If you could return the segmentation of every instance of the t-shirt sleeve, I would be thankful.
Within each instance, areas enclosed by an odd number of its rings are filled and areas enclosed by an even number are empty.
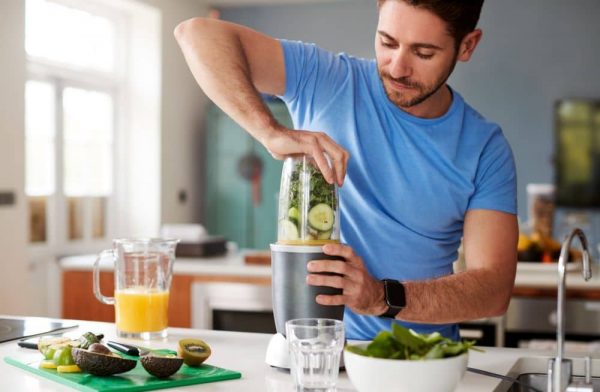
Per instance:
[[[327,110],[329,105],[334,104],[336,94],[341,90],[341,86],[348,81],[350,74],[350,66],[347,55],[341,54],[335,54],[318,47],[314,44],[309,44],[297,41],[280,40],[284,52],[286,85],[284,95],[279,97],[288,105],[291,112],[295,112],[299,120],[304,123],[309,123],[320,112]]]
[[[471,197],[469,202],[468,209],[485,209],[496,210],[513,214],[517,214],[517,195],[516,170],[513,155],[510,146],[500,130],[498,129],[492,136],[483,150],[480,159],[475,179],[475,192]]]

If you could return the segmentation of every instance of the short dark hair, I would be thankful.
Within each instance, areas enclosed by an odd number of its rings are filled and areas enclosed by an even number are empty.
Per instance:
[[[446,22],[448,26],[448,32],[454,38],[457,48],[465,36],[476,28],[480,15],[484,0],[394,0],[397,1],[403,1],[408,4],[415,7],[425,9],[432,12]],[[379,8],[387,0],[377,0]]]

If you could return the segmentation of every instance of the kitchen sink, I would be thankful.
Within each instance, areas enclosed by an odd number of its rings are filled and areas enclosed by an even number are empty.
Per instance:
[[[528,373],[519,375],[516,379],[520,382],[536,389],[545,392],[547,389],[547,374],[535,373]],[[510,387],[507,392],[530,392],[533,390],[517,383],[513,383]],[[594,391],[600,391],[600,377],[592,377],[593,387]],[[586,379],[582,376],[573,376],[573,382],[575,383],[579,382],[583,383]]]
[[[520,358],[506,375],[515,379],[540,391],[545,392],[547,387],[547,369],[549,357],[542,356],[538,357],[524,357]],[[573,382],[584,382],[584,359],[580,356],[576,357],[568,356],[573,362]],[[531,392],[533,390],[509,381],[502,381],[494,390],[494,392]],[[600,391],[600,359],[592,359],[592,380],[594,387],[594,391]]]

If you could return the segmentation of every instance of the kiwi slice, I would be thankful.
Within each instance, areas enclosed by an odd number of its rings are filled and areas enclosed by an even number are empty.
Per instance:
[[[199,339],[183,339],[178,342],[177,352],[179,356],[183,358],[183,362],[187,365],[193,367],[197,367],[201,365],[211,354],[211,349],[207,343]]]

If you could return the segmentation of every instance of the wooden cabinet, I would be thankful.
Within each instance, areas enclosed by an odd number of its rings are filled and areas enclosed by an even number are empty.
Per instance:
[[[115,322],[114,306],[106,305],[96,299],[93,292],[92,271],[66,270],[62,274],[62,318],[96,321]],[[170,292],[169,307],[169,327],[191,327],[191,285],[194,277],[185,275],[174,275]],[[114,276],[112,272],[100,272],[100,279],[101,292],[106,296],[112,296],[114,292]]]

